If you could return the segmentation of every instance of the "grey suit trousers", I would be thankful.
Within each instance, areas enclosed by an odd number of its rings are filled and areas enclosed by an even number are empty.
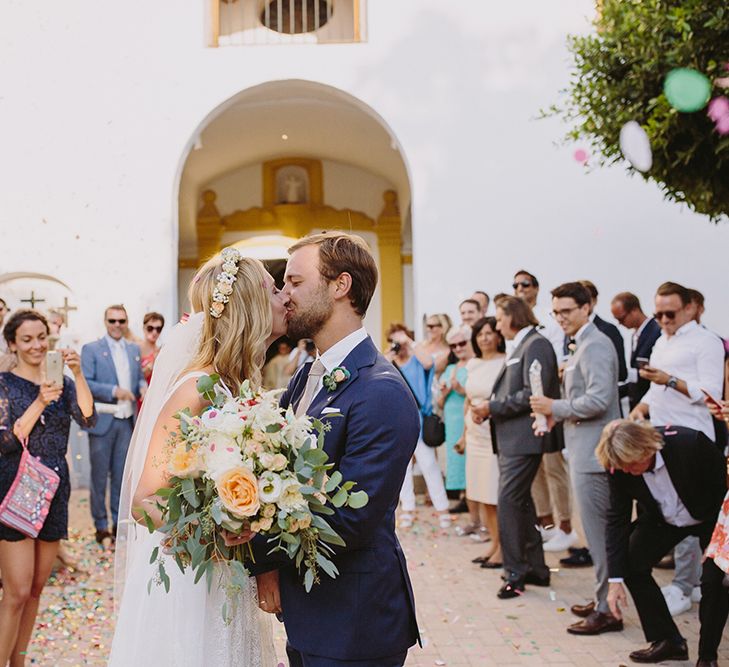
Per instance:
[[[501,546],[505,573],[509,581],[521,581],[530,571],[541,578],[549,576],[549,570],[545,563],[541,537],[536,528],[537,519],[534,503],[531,494],[531,488],[538,471],[542,455],[505,456],[499,453],[499,489],[497,511]]]
[[[593,561],[596,580],[595,587],[596,610],[603,613],[610,613],[607,601],[608,585],[608,574],[606,544],[606,536],[607,514],[610,503],[609,481],[607,473],[586,473],[576,472],[570,469],[573,488],[585,535]]]

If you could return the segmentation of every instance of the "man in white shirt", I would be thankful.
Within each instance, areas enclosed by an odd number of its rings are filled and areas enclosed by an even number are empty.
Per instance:
[[[569,478],[566,462],[561,451],[545,453],[532,487],[532,494],[535,504],[539,523],[538,527],[544,541],[544,550],[548,552],[559,552],[567,549],[575,544],[578,539],[571,525],[571,503]],[[554,317],[550,315],[548,308],[540,308],[537,304],[539,289],[539,282],[536,276],[525,270],[520,270],[515,273],[513,285],[514,294],[527,303],[539,322],[538,332],[551,342],[559,365],[566,359],[563,350],[564,332]]]
[[[658,288],[655,299],[655,318],[661,326],[662,334],[653,347],[649,365],[638,372],[641,377],[651,382],[650,389],[631,413],[632,419],[649,419],[653,425],[674,425],[686,427],[702,432],[711,440],[715,440],[715,430],[711,415],[704,405],[702,389],[715,396],[723,395],[724,349],[719,337],[695,323],[690,291],[678,283],[666,282]],[[663,589],[672,615],[680,614],[691,608],[692,596],[697,599],[701,567],[701,552],[696,538],[689,537],[675,548],[676,569],[673,583]]]

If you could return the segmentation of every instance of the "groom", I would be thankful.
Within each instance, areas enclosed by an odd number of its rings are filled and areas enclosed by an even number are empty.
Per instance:
[[[297,415],[305,413],[328,423],[332,429],[326,433],[324,448],[344,479],[356,480],[370,501],[363,509],[338,508],[327,520],[347,545],[337,548],[333,560],[339,572],[335,580],[322,573],[320,582],[307,594],[297,571],[281,553],[266,555],[271,546],[259,535],[253,542],[256,566],[277,565],[281,569],[259,576],[259,605],[264,611],[275,612],[282,608],[288,641],[287,651],[291,667],[402,667],[409,647],[419,639],[413,595],[404,556],[395,533],[395,512],[406,468],[414,452],[420,428],[418,409],[399,372],[379,352],[361,324],[377,284],[377,267],[368,247],[360,238],[343,233],[323,233],[304,238],[289,249],[284,291],[289,298],[288,335],[291,339],[312,338],[319,353],[313,363],[305,364],[292,379],[280,405],[292,405]],[[323,376],[344,367],[351,375],[331,390],[323,386]]]

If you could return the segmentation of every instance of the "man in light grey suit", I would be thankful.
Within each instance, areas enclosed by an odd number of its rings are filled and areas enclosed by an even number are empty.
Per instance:
[[[568,628],[570,634],[589,635],[622,630],[624,624],[610,612],[607,600],[608,580],[606,538],[607,514],[610,503],[608,474],[594,455],[604,427],[608,422],[620,418],[618,387],[618,359],[612,341],[589,321],[591,298],[587,289],[578,282],[562,284],[552,291],[553,314],[569,339],[569,355],[564,369],[561,400],[555,400],[545,397],[531,397],[531,406],[535,414],[546,415],[548,428],[563,421],[565,442],[568,454],[571,480],[595,568],[596,580],[596,600],[586,605],[573,605],[572,612],[584,619]]]
[[[536,331],[538,322],[527,303],[518,297],[508,296],[499,300],[496,310],[497,327],[507,341],[507,359],[505,365],[495,382],[491,399],[471,408],[474,421],[479,423],[489,418],[494,447],[498,455],[499,471],[498,520],[505,575],[505,583],[497,594],[500,599],[516,598],[524,592],[526,584],[548,587],[550,580],[549,570],[545,564],[541,537],[536,527],[537,519],[531,489],[543,455],[546,451],[554,451],[561,446],[560,430],[538,435],[532,431],[529,399],[531,392],[529,369],[534,361],[539,361],[543,388],[546,396],[559,397],[556,356],[550,342]]]

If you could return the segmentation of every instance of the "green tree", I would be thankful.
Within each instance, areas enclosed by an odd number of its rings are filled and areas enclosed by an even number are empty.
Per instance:
[[[708,215],[713,222],[729,212],[729,136],[719,136],[705,110],[690,114],[680,113],[670,106],[663,92],[664,77],[674,68],[685,67],[696,69],[712,79],[729,76],[725,66],[729,61],[729,6],[725,0],[603,0],[593,35],[568,37],[569,48],[574,57],[574,67],[565,102],[552,109],[572,123],[569,139],[588,141],[600,164],[611,164],[623,159],[619,144],[620,128],[631,119],[637,121],[649,136],[653,153],[653,167],[643,178],[657,182],[667,199],[684,203],[697,212]],[[728,92],[715,85],[712,97]]]

